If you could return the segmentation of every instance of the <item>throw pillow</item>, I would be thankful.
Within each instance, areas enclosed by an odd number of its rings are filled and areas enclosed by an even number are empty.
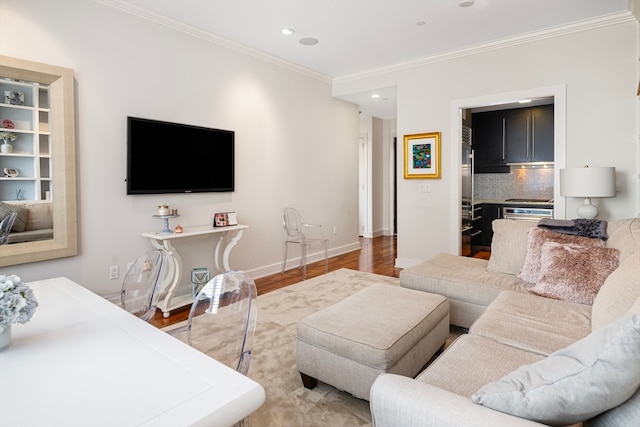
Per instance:
[[[15,220],[11,230],[15,232],[23,232],[25,228],[28,212],[26,208],[18,206],[3,202],[0,202],[0,220],[4,219],[5,217],[14,212],[17,212],[17,216]]]
[[[603,247],[604,243],[602,240],[564,234],[546,230],[542,228],[534,227],[529,230],[527,238],[527,251],[524,263],[522,269],[517,277],[527,282],[535,284],[539,281],[540,267],[540,257],[543,244],[547,242],[553,242],[565,244],[577,244],[582,246],[599,247]]]
[[[491,244],[491,253],[489,261],[487,265],[487,270],[515,275],[518,274],[523,265],[527,252],[527,235],[530,229],[536,225],[533,222],[499,219],[492,222],[493,237]]]
[[[533,287],[527,290],[536,295],[582,304],[592,305],[595,297],[609,275],[619,267],[618,249],[599,247],[587,247],[571,244],[565,245],[548,241],[542,247],[541,256],[540,279]]]
[[[640,315],[629,315],[593,332],[586,337],[538,362],[521,367],[497,381],[485,385],[472,396],[472,402],[506,413],[550,425],[567,425],[586,420],[617,406],[629,399],[640,386]]]

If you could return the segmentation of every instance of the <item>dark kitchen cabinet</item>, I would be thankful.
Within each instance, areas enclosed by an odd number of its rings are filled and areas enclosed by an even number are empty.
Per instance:
[[[472,140],[474,151],[474,164],[476,173],[504,172],[508,172],[509,168],[506,165],[506,136],[505,132],[506,124],[506,111],[492,111],[472,114]]]
[[[483,203],[482,206],[482,245],[490,248],[493,234],[492,223],[494,220],[502,218],[502,210],[503,204]]]
[[[506,163],[554,162],[554,105],[545,105],[536,107],[508,110],[506,116]]]

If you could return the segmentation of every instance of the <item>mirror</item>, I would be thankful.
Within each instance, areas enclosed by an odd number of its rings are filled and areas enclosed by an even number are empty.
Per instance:
[[[49,89],[43,90],[43,96],[48,97],[46,107],[35,108],[37,115],[33,119],[33,124],[24,126],[17,119],[15,129],[32,129],[21,133],[22,140],[28,140],[29,136],[34,140],[32,144],[39,145],[26,155],[39,161],[42,171],[36,172],[25,171],[25,193],[17,194],[15,198],[22,198],[25,202],[46,200],[50,196],[53,221],[53,238],[48,239],[0,245],[0,267],[77,255],[77,227],[75,161],[75,103],[73,70],[4,56],[0,56],[0,78],[4,84],[27,82],[37,83]],[[4,166],[0,170],[2,186],[9,192],[18,190],[9,187],[13,184],[4,172]],[[3,89],[1,102],[21,104],[23,95],[28,100],[28,94],[11,94],[12,100],[6,101]],[[14,112],[0,108],[0,120],[4,120],[3,115],[20,114],[20,108],[13,108]],[[21,161],[18,154],[6,154],[0,158],[5,163],[10,160]],[[26,109],[35,110],[28,102],[24,102]],[[39,131],[48,125],[48,131]],[[6,193],[0,199],[8,200]],[[3,126],[2,131],[7,131],[7,127]],[[39,127],[38,132],[32,131]]]

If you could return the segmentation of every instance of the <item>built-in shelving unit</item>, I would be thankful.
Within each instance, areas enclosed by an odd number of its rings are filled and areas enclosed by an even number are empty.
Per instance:
[[[0,200],[4,201],[15,200],[44,200],[51,197],[52,184],[50,110],[49,87],[39,83],[14,80],[0,76],[0,131],[12,132],[18,137],[11,144],[14,150],[10,153],[0,153]],[[5,92],[18,92],[23,95],[19,96],[20,104],[14,104],[6,102]],[[18,170],[18,177],[7,177],[4,172],[5,168]],[[14,123],[14,128],[7,128],[2,125],[2,120],[9,120]]]

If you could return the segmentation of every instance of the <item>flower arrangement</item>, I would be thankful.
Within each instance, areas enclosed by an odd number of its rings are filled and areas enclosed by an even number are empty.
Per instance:
[[[21,278],[15,275],[6,276],[0,274],[0,332],[4,331],[6,327],[14,323],[27,323],[33,315],[38,304],[33,292],[29,286],[22,282]]]
[[[10,141],[14,141],[17,139],[17,135],[13,132],[4,131],[0,132],[0,140]]]

